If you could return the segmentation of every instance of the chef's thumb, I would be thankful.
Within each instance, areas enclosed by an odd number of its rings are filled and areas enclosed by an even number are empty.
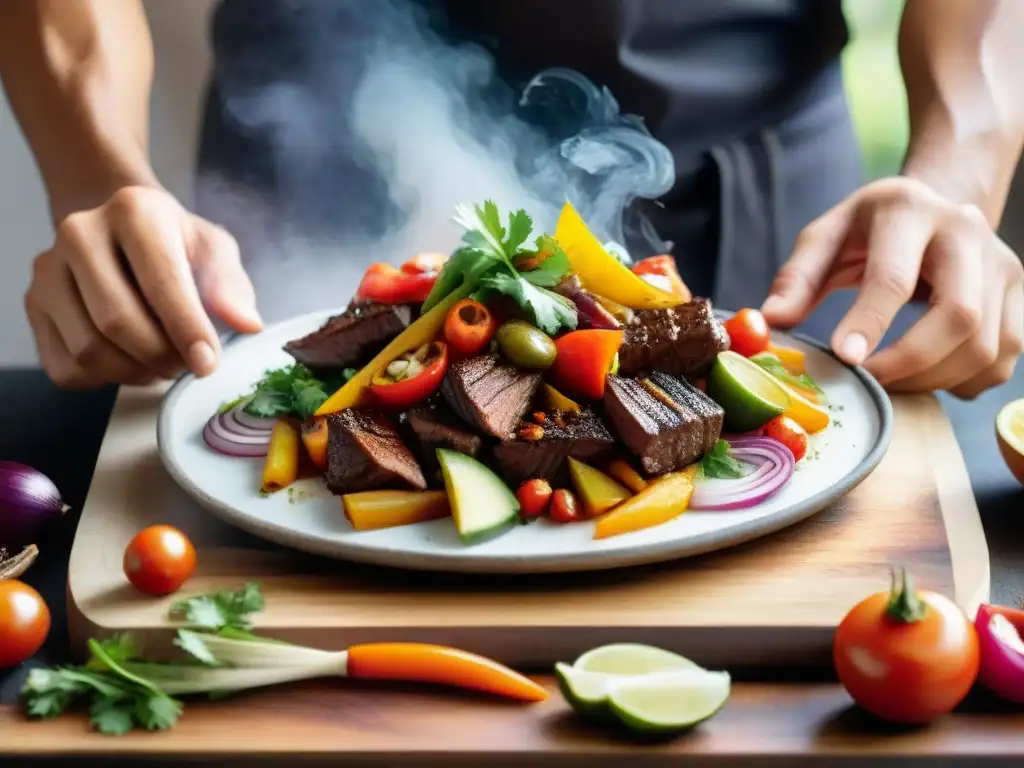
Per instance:
[[[262,329],[263,323],[256,307],[255,292],[250,279],[242,266],[237,242],[227,231],[207,223],[201,230],[192,259],[197,285],[205,305],[210,312],[235,330],[244,333],[253,333]]]

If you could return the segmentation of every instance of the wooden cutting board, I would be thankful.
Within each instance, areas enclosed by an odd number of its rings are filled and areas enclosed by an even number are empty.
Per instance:
[[[833,627],[857,600],[888,585],[890,565],[906,565],[920,586],[945,593],[969,610],[989,596],[989,557],[963,458],[938,401],[930,395],[896,398],[893,444],[879,468],[847,497],[814,517],[768,537],[727,550],[657,566],[585,574],[502,577],[463,576],[382,569],[323,559],[278,548],[231,528],[203,510],[175,485],[163,468],[156,448],[155,423],[163,388],[122,389],[113,412],[71,554],[68,585],[71,638],[79,653],[89,637],[130,630],[153,654],[169,650],[174,627],[164,619],[172,598],[151,598],[134,591],[122,573],[122,552],[134,533],[150,524],[169,523],[188,533],[198,549],[198,569],[182,593],[197,593],[259,580],[267,598],[267,609],[258,617],[257,630],[292,641],[339,649],[356,642],[410,640],[457,645],[524,668],[543,668],[605,642],[649,642],[678,651],[708,666],[816,665],[828,663]]]

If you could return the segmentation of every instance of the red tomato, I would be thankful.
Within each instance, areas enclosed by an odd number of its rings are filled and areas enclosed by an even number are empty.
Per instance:
[[[541,516],[547,509],[552,496],[552,490],[548,482],[542,479],[531,479],[523,483],[515,493],[520,505],[520,514],[525,520]]]
[[[402,271],[386,263],[373,263],[365,272],[356,293],[357,298],[385,304],[423,303],[429,294],[437,277],[437,273],[411,273]]]
[[[462,355],[474,355],[481,351],[493,337],[497,328],[496,319],[483,304],[471,299],[464,299],[459,301],[451,308],[446,316],[444,331],[445,339],[452,348]]]
[[[681,278],[679,274],[675,259],[670,255],[661,254],[643,259],[632,266],[632,271],[639,276],[650,275],[658,275],[665,278],[671,288],[670,292],[688,302],[692,299],[692,294]]]
[[[406,378],[392,378],[387,371],[397,360],[379,370],[371,381],[370,390],[372,395],[382,407],[396,411],[403,411],[415,404],[424,401],[439,389],[445,377],[448,367],[448,358],[447,345],[442,342],[434,342],[421,346],[407,361],[411,364],[415,364],[418,371]]]
[[[0,669],[15,666],[33,656],[39,649],[47,637],[51,624],[51,616],[46,604],[38,592],[30,586],[18,580],[0,580]]]
[[[765,436],[776,440],[786,446],[793,454],[796,461],[800,461],[806,454],[808,442],[807,432],[798,424],[789,417],[781,415],[768,422],[762,429],[761,433]]]
[[[729,335],[730,341],[730,348],[737,353],[746,357],[750,357],[766,350],[769,346],[771,337],[769,328],[761,312],[755,309],[742,309],[723,324]]]
[[[557,522],[566,523],[582,520],[584,516],[576,497],[571,491],[564,489],[558,489],[553,493],[548,514],[551,519]]]
[[[132,539],[125,551],[123,559],[123,569],[130,583],[141,591],[153,595],[165,595],[178,590],[191,576],[196,566],[196,554],[193,543],[180,531],[168,525],[155,525],[142,530]]]
[[[865,709],[886,720],[906,724],[925,723],[953,710],[969,692],[979,672],[979,641],[974,627],[957,605],[942,595],[927,591],[915,592],[905,574],[900,584],[895,583],[891,592],[871,595],[853,608],[840,623],[835,636],[833,659],[839,678],[854,700]]]
[[[611,371],[624,338],[624,332],[619,330],[589,330],[571,331],[554,341],[557,353],[551,372],[554,383],[561,391],[597,400],[603,396],[606,377]]]

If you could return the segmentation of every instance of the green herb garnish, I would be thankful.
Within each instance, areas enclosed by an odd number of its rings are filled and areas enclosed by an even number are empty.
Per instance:
[[[530,316],[536,326],[551,336],[563,328],[574,329],[578,318],[572,302],[546,289],[556,285],[571,273],[571,265],[567,256],[552,237],[545,235],[536,238],[535,249],[524,248],[532,233],[533,221],[523,209],[508,214],[507,223],[503,226],[500,213],[495,203],[489,200],[481,206],[462,204],[456,207],[455,221],[465,228],[462,247],[447,261],[421,311],[428,311],[457,289],[482,296],[494,292],[505,294],[517,302]]]
[[[825,393],[809,374],[795,375],[788,371],[777,356],[769,352],[761,352],[750,359],[764,370],[784,382],[792,384],[800,388],[813,391],[824,399]]]
[[[264,599],[256,582],[250,582],[238,590],[224,590],[187,599],[173,604],[171,608],[171,617],[182,619],[192,628],[200,628],[213,631],[220,631],[226,627],[247,630],[251,627],[250,616],[262,610],[264,606]]]
[[[308,419],[346,380],[344,373],[332,375],[316,375],[303,365],[296,363],[278,369],[268,370],[256,385],[253,393],[221,408],[229,409],[244,402],[243,409],[252,416],[266,418],[292,415],[302,419]]]
[[[728,479],[742,478],[750,471],[748,465],[735,459],[729,452],[731,447],[726,440],[719,440],[711,451],[705,455],[701,462],[700,469],[702,476],[707,478]]]

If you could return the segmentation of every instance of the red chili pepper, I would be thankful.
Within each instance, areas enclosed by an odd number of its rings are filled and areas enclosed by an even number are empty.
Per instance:
[[[685,301],[690,301],[693,296],[679,274],[675,259],[669,255],[656,255],[642,260],[633,265],[632,270],[636,275],[658,275],[667,278],[672,294],[681,297]]]
[[[405,273],[414,274],[427,274],[440,272],[448,258],[446,254],[435,252],[425,252],[417,254],[402,264],[400,270]]]
[[[433,342],[419,348],[415,353],[407,358],[408,364],[421,366],[419,372],[407,378],[396,379],[387,371],[394,363],[407,359],[403,357],[378,370],[371,381],[370,388],[371,394],[380,406],[392,410],[403,411],[415,404],[424,401],[439,389],[445,377],[448,366],[448,354],[447,345],[442,342]]]
[[[591,330],[571,331],[555,341],[557,355],[551,370],[555,386],[560,390],[596,400],[603,396],[606,376],[611,372],[625,333],[620,330]]]
[[[437,273],[424,273],[410,274],[385,263],[374,263],[366,270],[356,293],[357,298],[384,304],[396,304],[421,303],[426,300],[437,277]]]
[[[454,350],[463,355],[473,355],[481,351],[493,337],[497,328],[497,321],[484,305],[472,299],[463,299],[456,303],[449,311],[446,318],[444,330],[445,339]]]

